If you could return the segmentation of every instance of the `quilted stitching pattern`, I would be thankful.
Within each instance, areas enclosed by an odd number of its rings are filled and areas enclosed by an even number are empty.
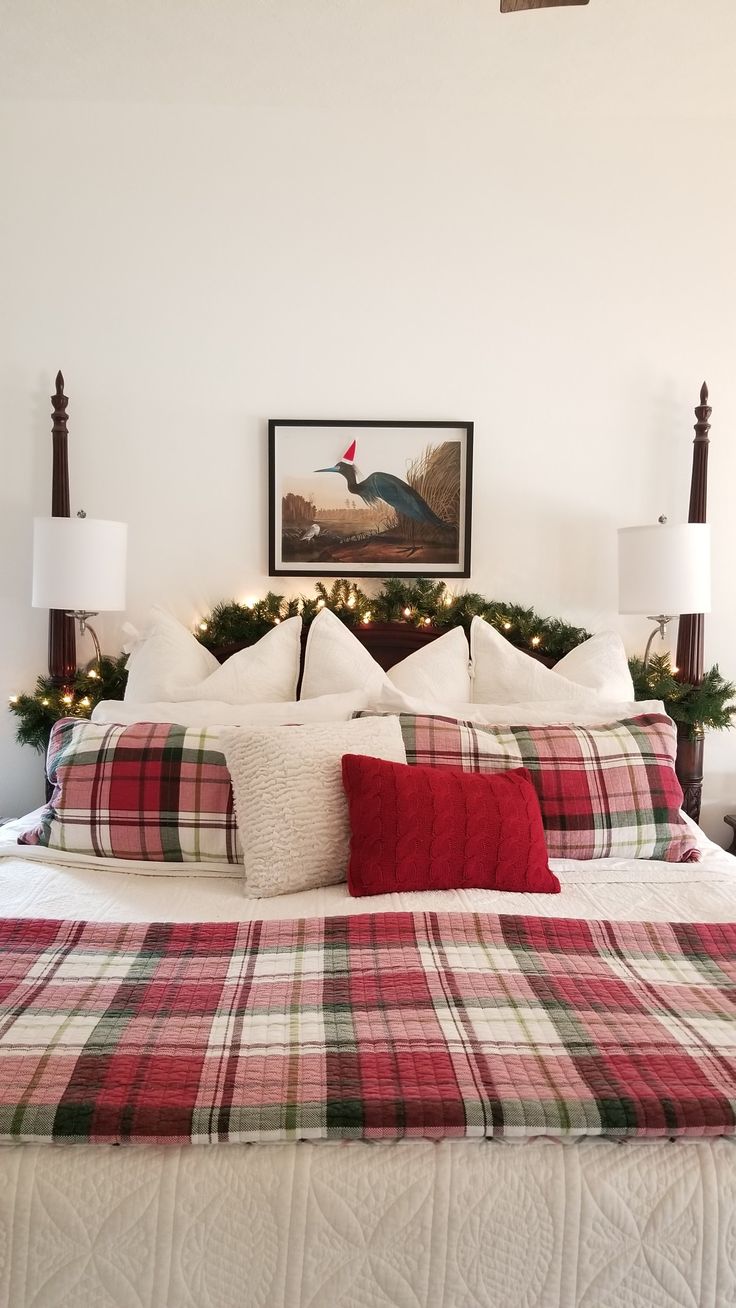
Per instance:
[[[3,984],[0,993],[0,1140],[170,1144],[304,1138],[368,1139],[607,1134],[621,1138],[732,1135],[736,1130],[736,1077],[731,1014],[736,986],[736,925],[591,922],[482,914],[386,913],[254,923],[106,923],[0,920]]]
[[[16,1308],[275,1308],[581,1308],[723,1308],[736,1302],[736,1142],[715,1141],[624,1146],[595,1140],[569,1147],[538,1140],[521,1147],[469,1141],[329,1146],[282,1144],[203,1149],[11,1146],[0,1151],[0,1302]]]
[[[521,769],[494,775],[465,773],[459,769],[402,766],[347,754],[343,759],[343,782],[350,802],[351,844],[348,883],[352,895],[373,895],[408,890],[436,890],[471,887],[524,891],[559,892],[559,882],[549,869],[539,803],[528,773]]]

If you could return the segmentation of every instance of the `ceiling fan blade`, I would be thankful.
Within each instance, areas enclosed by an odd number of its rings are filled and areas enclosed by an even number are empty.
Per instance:
[[[551,7],[557,7],[571,5],[578,5],[587,4],[589,0],[501,0],[501,12],[505,13]]]

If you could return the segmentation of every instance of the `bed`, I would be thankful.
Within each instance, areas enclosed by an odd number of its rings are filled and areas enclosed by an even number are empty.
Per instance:
[[[247,957],[257,931],[268,986],[288,974],[282,1007],[260,1038],[266,1053],[281,1042],[296,1080],[320,1058],[313,1085],[330,1065],[341,1086],[340,1049],[304,1025],[316,982],[320,1008],[337,1024],[358,1007],[385,1021],[394,1001],[405,1028],[379,1048],[394,1059],[383,1074],[380,1103],[344,1103],[306,1108],[296,1092],[273,1117],[214,1114],[214,1091],[182,1119],[160,1077],[152,1118],[134,1085],[129,1104],[76,1097],[73,1115],[54,1095],[54,1062],[85,1041],[72,1022],[57,1024],[21,1107],[14,1100],[0,1037],[0,1302],[17,1307],[129,1308],[322,1308],[613,1308],[617,1306],[720,1308],[736,1303],[736,1077],[733,1011],[736,904],[736,862],[683,817],[693,862],[622,857],[552,858],[559,894],[463,889],[351,897],[344,882],[257,899],[244,894],[242,866],[103,858],[16,842],[37,819],[32,815],[0,830],[1,943],[32,1006],[60,959],[74,985],[93,975],[124,980],[129,956],[152,958],[191,991],[189,972],[218,951],[225,971],[207,973],[209,987],[232,984],[230,957]],[[664,1071],[668,1092],[628,1079],[630,1094],[589,1100],[511,1088],[491,1101],[486,1083],[453,1092],[429,1062],[425,1093],[395,1094],[400,1059],[423,1051],[411,1004],[401,993],[384,1002],[383,978],[404,979],[392,960],[411,959],[411,984],[447,985],[473,929],[486,952],[474,975],[492,974],[513,1000],[515,981],[533,990],[536,1006],[519,1019],[512,1001],[502,1015],[516,1034],[506,1052],[530,1059],[519,1086],[550,1076],[557,1037],[546,1022],[550,990],[589,953],[571,1023],[585,1012],[606,1052],[607,984],[620,1004],[621,1044],[610,1057]],[[401,624],[358,633],[383,668],[431,641],[434,634]],[[466,1007],[464,993],[436,1001],[427,1010],[459,1066],[471,1066],[474,1039],[446,1031],[449,1011]],[[55,400],[55,512],[67,512],[65,399],[59,383]],[[61,679],[74,667],[73,630],[59,613],[51,618],[51,661]],[[696,743],[681,742],[677,771],[692,808],[697,809],[701,757]],[[704,516],[707,394],[698,412],[693,485],[702,488],[690,513]],[[682,622],[689,679],[702,672],[702,619]],[[146,1035],[148,1067],[178,1034],[164,1021]],[[647,1025],[649,1044],[628,1043],[627,1003]],[[328,1005],[325,979],[338,955],[343,959]],[[294,1000],[295,960],[309,957],[298,978],[303,1002]],[[127,1022],[127,1000],[115,1008],[116,1031]],[[606,1061],[598,1049],[591,1085]],[[266,1104],[269,1072],[264,1061],[262,1100]]]
[[[722,1306],[735,1300],[736,1142],[731,1138],[619,1143],[605,1140],[503,1142],[482,1140],[228,1144],[206,1147],[7,1144],[0,1152],[3,1247],[0,1301],[15,1305],[138,1306],[327,1305],[528,1306],[629,1304]],[[81,918],[99,921],[235,921],[356,914],[365,909],[340,886],[258,901],[243,897],[239,875],[152,875],[74,858],[62,861],[47,851],[17,850],[15,827],[2,829],[0,875],[5,916],[23,918]],[[527,896],[480,891],[383,897],[370,905],[375,913],[409,910],[482,911],[591,919],[726,922],[736,918],[736,862],[700,835],[704,856],[695,876],[688,864],[633,864],[618,860],[553,864],[563,885],[560,896]]]

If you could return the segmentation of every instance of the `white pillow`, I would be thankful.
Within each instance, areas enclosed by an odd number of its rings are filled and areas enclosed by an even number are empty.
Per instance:
[[[212,700],[234,704],[269,703],[295,700],[300,658],[301,617],[286,619],[253,645],[236,653],[221,665],[187,628],[166,611],[156,608],[152,612],[153,625],[133,649],[127,662],[128,678],[125,693],[125,702],[140,703]]]
[[[222,732],[223,748],[232,780],[236,814],[244,856],[246,893],[258,897],[286,894],[341,882],[346,878],[350,835],[347,803],[342,786],[342,756],[350,752],[403,763],[407,762],[400,725],[396,717],[368,718],[343,724],[275,728],[270,731],[231,728]]]
[[[340,619],[330,610],[326,608],[319,612],[312,622],[307,635],[300,699],[309,699],[328,694],[359,690],[364,690],[369,696],[380,691],[381,686],[387,681],[386,673]]]
[[[170,698],[167,689],[172,681],[184,685],[194,685],[209,677],[219,666],[217,659],[172,615],[158,606],[151,610],[149,625],[143,636],[139,636],[132,648],[126,666],[128,674],[125,693],[125,700],[144,702]]]
[[[460,628],[453,629],[400,661],[387,674],[357,638],[331,610],[323,609],[313,621],[307,637],[303,677],[300,695],[303,700],[330,693],[361,689],[371,698],[392,683],[406,693],[427,696],[442,695],[446,698],[469,699],[471,694],[469,666],[469,649],[464,631]]]
[[[583,708],[602,699],[612,702],[634,701],[634,691],[623,644],[616,632],[603,632],[585,641],[551,669],[515,647],[482,618],[475,617],[471,625],[470,643],[474,702],[498,704],[545,701],[568,701]]]
[[[502,704],[481,704],[473,702],[452,702],[405,695],[392,686],[383,690],[373,703],[374,711],[395,714],[403,713],[439,716],[487,725],[541,726],[564,724],[583,726],[598,725],[619,721],[644,714],[667,714],[662,701],[630,701],[614,702],[596,698],[591,704],[582,707],[570,701],[538,701]]]
[[[621,636],[616,632],[609,630],[594,635],[576,647],[555,664],[553,671],[579,685],[589,687],[608,699],[625,701],[634,700],[634,688],[625,648]]]
[[[468,640],[462,627],[456,627],[411,654],[390,669],[387,675],[390,683],[400,691],[413,696],[431,697],[441,694],[448,700],[469,700],[472,693]]]
[[[355,691],[342,694],[323,696],[311,700],[249,705],[238,705],[208,700],[142,703],[134,703],[112,700],[99,702],[92,711],[91,720],[99,724],[130,724],[140,722],[166,722],[186,726],[237,725],[263,727],[280,725],[349,721],[355,712],[370,707],[364,692]]]

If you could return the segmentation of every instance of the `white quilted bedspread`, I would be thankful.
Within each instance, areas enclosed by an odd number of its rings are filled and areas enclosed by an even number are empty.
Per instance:
[[[736,1142],[726,1140],[634,1143],[533,1141],[526,1144],[460,1140],[436,1144],[299,1144],[127,1149],[98,1146],[0,1146],[0,1304],[9,1308],[331,1308],[732,1308],[736,1305]],[[106,870],[92,860],[72,860],[65,866],[46,854],[19,857],[12,826],[0,832],[0,891],[3,915],[139,920],[222,920],[439,907],[564,916],[718,921],[736,919],[736,860],[704,841],[705,861],[698,865],[554,862],[563,887],[559,896],[522,896],[479,892],[350,900],[343,885],[272,900],[247,900],[236,876],[135,874],[125,863]]]

